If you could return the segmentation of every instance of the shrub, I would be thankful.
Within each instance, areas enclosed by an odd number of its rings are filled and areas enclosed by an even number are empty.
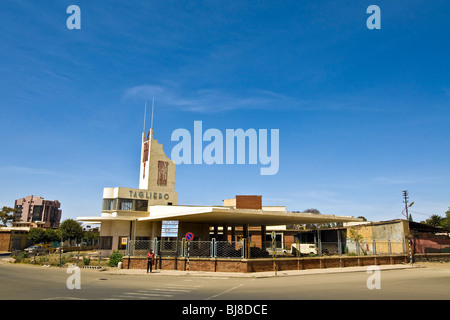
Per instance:
[[[15,254],[14,257],[16,259],[15,262],[20,263],[20,262],[24,262],[24,260],[28,258],[28,253],[26,251],[22,251],[20,252]]]
[[[39,259],[39,264],[49,263],[50,261],[49,257],[47,256],[40,256]]]
[[[60,261],[59,260],[59,265],[62,266],[66,264],[66,256],[64,255],[62,255]]]
[[[88,266],[90,263],[91,259],[88,255],[88,257],[83,257],[83,261],[84,265]]]
[[[123,256],[120,252],[116,251],[113,251],[109,258],[109,262],[108,265],[112,267],[117,266],[119,262],[122,262],[122,258]]]

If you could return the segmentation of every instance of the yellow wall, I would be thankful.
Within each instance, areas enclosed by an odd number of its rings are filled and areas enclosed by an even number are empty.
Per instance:
[[[406,220],[393,221],[393,222],[369,224],[352,226],[347,228],[347,242],[349,243],[349,247],[353,245],[350,237],[351,231],[349,230],[354,230],[363,237],[360,243],[362,251],[370,253],[373,251],[373,242],[375,239],[376,245],[376,253],[389,253],[389,240],[391,247],[391,253],[395,254],[398,253],[403,253],[404,249],[409,254],[409,248],[407,236],[409,233],[409,225]]]

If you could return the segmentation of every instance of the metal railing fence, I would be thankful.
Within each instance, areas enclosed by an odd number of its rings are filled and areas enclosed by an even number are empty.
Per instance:
[[[123,254],[133,256],[146,256],[151,248],[157,257],[184,257],[213,258],[245,258],[249,259],[254,258],[292,257],[316,256],[371,255],[387,255],[406,254],[408,244],[402,241],[381,240],[371,241],[361,241],[357,242],[349,240],[336,242],[328,242],[318,241],[314,243],[300,243],[298,242],[287,245],[283,242],[271,241],[260,243],[248,242],[247,238],[240,241],[217,241],[213,239],[210,241],[187,241],[184,239],[180,241],[170,240],[130,240]]]
[[[215,239],[208,241],[187,241],[183,239],[182,241],[176,241],[158,240],[132,240],[128,242],[128,246],[124,253],[125,255],[136,256],[146,256],[151,248],[157,257],[187,257],[188,255],[191,257],[200,257],[209,258],[213,257],[236,258],[240,258],[244,257],[244,248],[243,241],[237,241],[233,242],[225,241],[215,241]]]

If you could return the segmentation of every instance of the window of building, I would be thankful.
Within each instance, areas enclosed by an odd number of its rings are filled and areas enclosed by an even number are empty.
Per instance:
[[[52,226],[56,223],[58,219],[58,215],[59,211],[58,208],[54,207],[51,208],[51,209],[49,221]]]
[[[117,199],[103,199],[103,210],[110,210],[112,211],[117,209]]]
[[[99,249],[103,249],[108,250],[112,249],[112,241],[113,237],[111,236],[100,236],[99,239]]]
[[[21,220],[23,207],[21,206],[23,205],[17,205],[16,208],[18,211],[14,213],[14,220],[12,221],[16,222]]]
[[[42,221],[42,218],[43,206],[39,206],[35,205],[33,209],[32,220],[32,222],[38,221]]]
[[[135,211],[147,211],[148,209],[148,200],[135,200]]]
[[[120,206],[119,210],[127,211],[131,211],[133,208],[133,200],[129,199],[120,199],[119,204],[120,202]]]

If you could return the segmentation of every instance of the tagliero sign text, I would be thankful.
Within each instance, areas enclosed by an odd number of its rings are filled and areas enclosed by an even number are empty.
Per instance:
[[[129,190],[130,197],[135,198],[148,199],[152,199],[156,200],[159,199],[163,199],[168,200],[170,197],[168,193],[162,193],[147,191],[139,191]]]

